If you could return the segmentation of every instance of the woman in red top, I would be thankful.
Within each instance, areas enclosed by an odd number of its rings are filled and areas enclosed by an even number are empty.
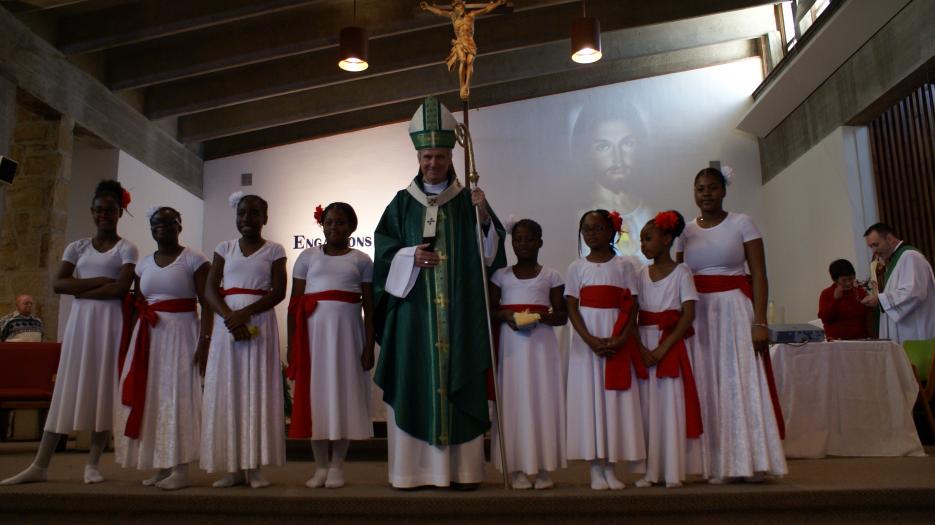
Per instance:
[[[820,296],[818,317],[822,320],[827,339],[864,339],[869,337],[869,321],[872,311],[860,302],[868,293],[856,285],[855,270],[849,261],[840,259],[831,263],[829,271],[834,284],[823,290]]]

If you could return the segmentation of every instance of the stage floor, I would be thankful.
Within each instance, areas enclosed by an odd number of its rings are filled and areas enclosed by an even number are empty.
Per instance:
[[[444,521],[448,523],[505,520],[512,522],[586,521],[611,516],[632,521],[663,521],[786,522],[793,519],[826,522],[872,522],[889,521],[935,523],[935,458],[835,458],[789,461],[790,474],[781,480],[758,484],[711,485],[698,481],[677,489],[633,487],[636,475],[623,476],[629,487],[622,491],[591,491],[587,484],[587,466],[579,461],[553,475],[557,488],[545,491],[503,491],[499,472],[488,463],[488,479],[479,490],[464,493],[443,489],[398,491],[386,484],[386,462],[348,461],[346,469],[347,486],[341,489],[308,489],[303,485],[313,470],[313,462],[290,462],[285,467],[265,469],[265,475],[274,485],[264,489],[243,488],[213,489],[209,484],[218,477],[192,469],[193,487],[171,493],[140,485],[140,480],[150,474],[118,468],[110,452],[101,460],[106,483],[85,486],[81,481],[86,454],[68,451],[54,456],[47,483],[0,487],[0,515],[5,523],[112,523],[132,521],[134,525],[153,522],[231,523],[385,522]],[[12,476],[30,463],[36,443],[0,443],[0,477]]]

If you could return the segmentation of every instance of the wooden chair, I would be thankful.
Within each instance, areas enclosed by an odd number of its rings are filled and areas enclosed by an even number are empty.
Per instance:
[[[923,340],[904,341],[903,346],[911,365],[919,387],[917,400],[922,406],[931,432],[935,437],[935,419],[931,406],[932,399],[935,394],[935,339]]]

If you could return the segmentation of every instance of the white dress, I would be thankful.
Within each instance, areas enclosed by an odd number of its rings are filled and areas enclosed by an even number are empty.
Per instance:
[[[647,450],[647,464],[644,479],[653,482],[681,483],[689,474],[702,474],[702,448],[700,439],[687,439],[686,429],[685,400],[683,377],[657,377],[655,367],[648,369],[648,378],[639,382],[642,411]],[[651,280],[648,266],[641,269],[637,286],[641,311],[660,312],[671,310],[681,311],[683,302],[698,300],[691,272],[685,264],[679,264],[669,275],[657,282]],[[648,350],[653,351],[659,344],[662,333],[658,326],[640,326],[641,341]],[[694,338],[687,338],[684,343],[690,352]]]
[[[198,343],[200,325],[198,312],[157,312],[158,323],[150,328],[150,347],[145,402],[138,440],[129,438],[123,432],[131,408],[122,404],[118,410],[118,432],[115,438],[115,454],[117,462],[126,468],[149,469],[157,468],[162,469],[189,463],[198,459],[199,448],[202,396],[199,371],[194,359]],[[140,290],[149,305],[167,300],[197,298],[194,273],[208,262],[204,255],[185,248],[175,260],[165,267],[157,266],[153,254],[142,259],[135,269],[140,281]],[[133,362],[140,321],[138,319],[122,370],[121,385],[125,389],[125,380]]]
[[[117,365],[123,318],[120,299],[102,300],[76,298],[73,303],[63,336],[61,352],[53,395],[45,426],[45,431],[64,434],[79,430],[106,431],[113,429],[118,385]],[[69,243],[64,252],[62,260],[75,265],[74,277],[80,279],[98,277],[118,278],[124,265],[135,265],[138,258],[138,249],[126,239],[122,239],[104,254],[93,248],[90,237]]]
[[[372,423],[370,415],[371,374],[362,368],[360,361],[365,340],[361,304],[336,301],[320,301],[307,323],[310,348],[304,349],[311,356],[311,374],[312,440],[367,439],[372,437]],[[370,257],[356,248],[341,256],[329,256],[319,247],[305,249],[294,264],[293,278],[306,280],[305,294],[334,290],[361,293],[361,283],[372,283],[373,263]]]
[[[285,462],[284,402],[279,334],[275,311],[271,309],[251,317],[248,324],[258,328],[258,335],[247,341],[235,342],[220,316],[216,314],[205,377],[202,419],[201,467],[209,472],[235,472],[267,465],[278,466]],[[244,256],[237,239],[220,243],[214,251],[225,260],[221,287],[269,291],[272,287],[272,266],[275,261],[286,258],[282,245],[269,241],[248,257]],[[233,310],[238,310],[262,298],[258,295],[239,294],[225,297],[226,304]]]
[[[605,389],[605,368],[606,358],[597,356],[575,331],[571,329],[567,382],[567,454],[569,460],[585,460],[604,459],[611,463],[622,462],[642,462],[646,457],[639,394],[635,372],[631,370],[632,388],[624,391]],[[628,261],[618,257],[604,263],[594,263],[582,258],[570,264],[566,277],[566,296],[579,298],[581,289],[593,285],[608,285],[635,291],[635,276]],[[590,333],[597,337],[610,337],[619,314],[617,309],[579,307],[580,314]]]
[[[914,250],[908,250],[903,252],[892,271],[879,298],[882,309],[879,326],[881,338],[888,338],[899,344],[909,340],[925,340],[935,338],[935,280],[931,266],[922,253]]]
[[[750,476],[759,471],[781,476],[788,471],[763,364],[753,350],[751,327],[753,320],[753,304],[739,289],[724,292],[699,293],[694,326],[696,335],[692,351],[692,363],[701,404],[704,425],[703,444],[705,477],[718,478]],[[712,228],[702,229],[695,220],[687,225],[683,234],[676,242],[676,251],[684,253],[684,261],[695,275],[742,275],[746,273],[743,243],[760,238],[760,233],[749,216],[730,212],[721,223]]]
[[[530,330],[515,331],[505,324],[500,325],[498,370],[501,404],[506,431],[504,435],[509,472],[521,471],[529,475],[566,467],[564,387],[562,363],[554,327],[541,323]],[[490,280],[501,289],[501,304],[550,306],[550,291],[563,285],[562,277],[555,269],[543,267],[536,277],[529,279],[519,279],[514,274],[511,266],[496,271]],[[498,427],[495,420],[492,439],[492,464],[501,469]]]

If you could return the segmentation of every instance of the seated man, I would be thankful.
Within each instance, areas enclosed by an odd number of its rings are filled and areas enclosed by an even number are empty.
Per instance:
[[[16,297],[16,310],[0,319],[0,341],[9,342],[40,342],[42,339],[42,323],[40,319],[32,315],[34,304],[33,297],[24,294]]]
[[[869,326],[872,319],[872,309],[860,303],[868,293],[861,288],[856,286],[856,271],[850,262],[842,258],[831,263],[829,270],[833,284],[822,291],[820,296],[818,317],[822,320],[827,339],[864,339],[869,337]]]

